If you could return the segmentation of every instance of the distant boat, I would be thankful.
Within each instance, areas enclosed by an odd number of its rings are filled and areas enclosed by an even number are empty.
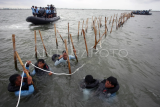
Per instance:
[[[149,10],[143,10],[139,11],[141,10],[133,11],[132,12],[133,14],[142,15],[152,15],[152,13],[148,13],[152,10],[151,9]]]

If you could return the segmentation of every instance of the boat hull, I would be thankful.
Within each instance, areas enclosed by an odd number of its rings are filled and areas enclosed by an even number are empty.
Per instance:
[[[46,18],[38,17],[30,16],[25,19],[27,20],[25,21],[30,22],[37,25],[38,24],[46,24],[56,21],[60,19],[60,16],[51,18]]]
[[[132,14],[141,15],[152,15],[152,13],[144,14],[139,13],[141,14],[138,13],[134,13]]]

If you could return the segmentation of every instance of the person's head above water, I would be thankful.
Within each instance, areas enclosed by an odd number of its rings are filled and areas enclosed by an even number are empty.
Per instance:
[[[66,60],[67,60],[67,53],[65,51],[63,54],[63,59]]]
[[[106,88],[112,88],[116,86],[117,84],[117,79],[115,77],[111,76],[107,78],[105,85]]]
[[[86,84],[90,84],[94,82],[96,80],[92,78],[94,77],[91,75],[87,75],[85,78],[85,82]]]
[[[10,83],[16,86],[20,86],[21,82],[21,76],[18,74],[14,74],[12,75],[11,75],[9,79]]]
[[[44,60],[42,59],[38,59],[37,64],[39,68],[43,68],[45,64]]]

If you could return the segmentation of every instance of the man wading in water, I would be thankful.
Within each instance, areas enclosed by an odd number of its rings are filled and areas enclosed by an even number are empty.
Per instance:
[[[56,63],[54,65],[56,66],[62,63],[66,63],[67,59],[67,54],[65,50],[64,52],[63,50],[62,55],[59,55],[55,54],[52,56],[52,60]],[[69,55],[69,60],[76,59],[75,56]],[[75,48],[73,51],[76,52]]]
[[[43,59],[38,59],[37,63],[35,63],[35,67],[36,66],[40,68],[45,70],[50,71],[50,70],[49,66],[45,63]],[[35,68],[32,73],[29,74],[31,75],[35,75],[35,74],[39,76],[45,74],[46,72],[41,70],[37,68]],[[29,69],[29,65],[31,62],[32,61],[27,61],[26,68],[28,71]],[[48,72],[48,75],[52,75],[51,71],[49,74]]]
[[[28,70],[24,70],[24,74],[22,83],[21,92],[21,96],[26,96],[30,95],[34,92],[34,88],[32,82],[32,77],[31,76],[27,77],[26,76],[26,72],[27,74]],[[10,92],[14,92],[17,97],[19,95],[19,91],[21,83],[21,79],[22,79],[21,75],[17,74],[13,74],[12,77],[11,75],[9,79],[10,83],[8,85],[8,91]]]

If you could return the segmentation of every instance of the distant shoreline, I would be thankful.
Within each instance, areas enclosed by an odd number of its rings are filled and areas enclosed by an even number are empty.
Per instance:
[[[65,8],[58,8],[56,9],[60,9],[73,10],[111,10],[115,11],[113,10],[120,11],[135,11],[133,10],[118,9],[79,9]],[[0,10],[32,10],[30,9],[26,9],[14,8],[15,9],[9,8],[0,8]],[[160,10],[153,10],[150,12],[160,12]]]

